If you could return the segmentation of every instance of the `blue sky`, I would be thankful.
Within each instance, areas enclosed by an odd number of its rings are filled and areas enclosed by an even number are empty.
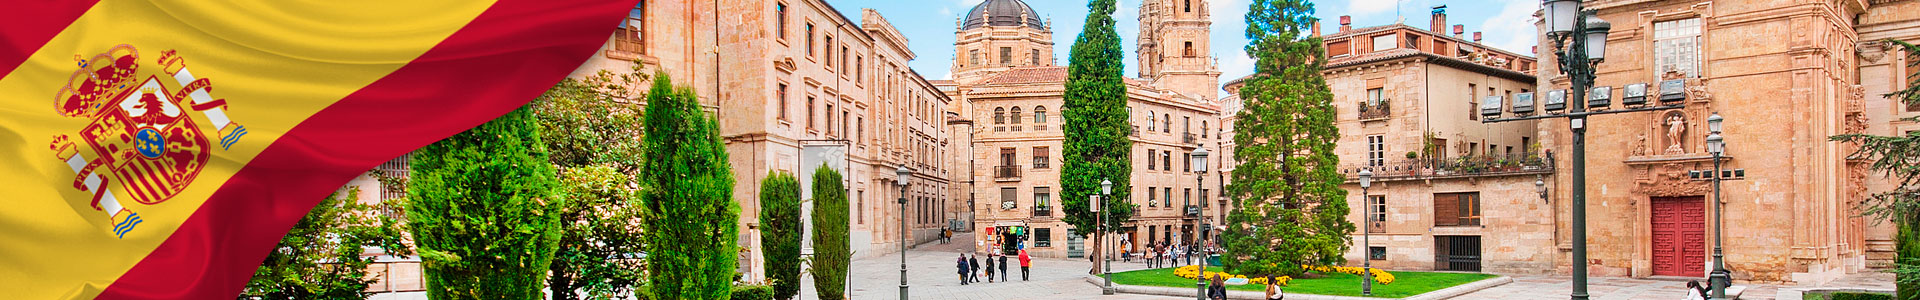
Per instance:
[[[1429,6],[1446,5],[1449,23],[1465,25],[1469,36],[1475,31],[1484,31],[1484,43],[1525,55],[1534,43],[1530,18],[1538,6],[1539,0],[1332,0],[1315,3],[1316,13],[1322,20],[1323,33],[1330,34],[1337,30],[1339,15],[1352,15],[1355,28],[1395,23],[1397,12],[1405,18],[1404,23],[1423,28],[1429,23]],[[909,65],[928,79],[947,79],[953,56],[955,19],[983,0],[826,0],[850,18],[859,18],[861,9],[870,7],[881,13],[908,38],[910,48],[919,56]],[[1251,73],[1251,61],[1242,50],[1245,44],[1243,19],[1249,0],[1210,0],[1213,23],[1212,39],[1214,54],[1221,62],[1222,82]],[[1071,45],[1082,28],[1087,11],[1085,0],[1025,0],[1038,12],[1053,21],[1057,63],[1064,64]],[[1115,16],[1126,56],[1127,76],[1135,76],[1134,44],[1138,32],[1137,10],[1142,0],[1119,0]]]

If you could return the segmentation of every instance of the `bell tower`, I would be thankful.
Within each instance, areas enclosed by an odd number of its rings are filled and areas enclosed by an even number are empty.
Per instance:
[[[1139,17],[1140,26],[1137,49],[1138,64],[1141,78],[1152,81],[1155,86],[1210,102],[1216,99],[1220,73],[1210,45],[1210,16],[1208,0],[1144,0],[1141,5]]]

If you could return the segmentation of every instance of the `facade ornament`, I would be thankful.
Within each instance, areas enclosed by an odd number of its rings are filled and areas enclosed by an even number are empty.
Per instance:
[[[1648,170],[1648,176],[1636,181],[1636,193],[1657,197],[1672,197],[1705,195],[1711,193],[1711,186],[1705,181],[1697,181],[1689,178],[1686,167],[1679,163],[1667,163],[1654,166],[1650,166]]]
[[[1647,136],[1644,132],[1637,135],[1636,142],[1633,146],[1631,154],[1633,156],[1643,156],[1647,155]]]
[[[1878,63],[1885,58],[1888,47],[1884,41],[1876,41],[1866,41],[1856,43],[1855,51],[1864,63]]]
[[[1685,135],[1687,123],[1683,114],[1678,111],[1671,111],[1662,120],[1667,140],[1667,146],[1665,150],[1665,154],[1684,154],[1683,139]]]

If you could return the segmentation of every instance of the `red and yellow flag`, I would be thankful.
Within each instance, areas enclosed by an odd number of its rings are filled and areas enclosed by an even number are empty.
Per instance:
[[[228,299],[238,292],[282,235],[317,202],[356,175],[398,155],[472,127],[525,104],[594,54],[635,1],[631,0],[358,1],[28,1],[0,9],[0,261],[0,299],[129,298]]]

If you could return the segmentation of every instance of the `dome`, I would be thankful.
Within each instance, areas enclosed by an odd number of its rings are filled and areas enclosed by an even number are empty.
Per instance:
[[[1027,26],[1037,29],[1046,29],[1045,25],[1036,12],[1028,5],[1020,0],[987,0],[972,8],[967,14],[965,19],[961,24],[960,30],[976,29],[985,26],[1021,26],[1023,15]]]

